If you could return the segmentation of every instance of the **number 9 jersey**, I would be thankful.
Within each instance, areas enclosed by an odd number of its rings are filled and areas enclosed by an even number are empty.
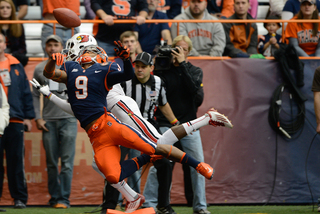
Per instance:
[[[123,74],[120,67],[117,63],[111,62],[101,63],[103,64],[96,63],[91,66],[87,69],[83,69],[79,63],[71,61],[64,63],[60,70],[65,70],[67,74],[67,90],[69,99],[68,100],[70,104],[75,116],[80,122],[82,128],[85,128],[89,123],[103,115],[105,111],[104,109],[107,105],[106,97],[113,84],[108,86],[107,82],[107,77],[112,78],[114,77],[115,80],[124,81],[116,77]],[[100,80],[104,79],[104,81]]]

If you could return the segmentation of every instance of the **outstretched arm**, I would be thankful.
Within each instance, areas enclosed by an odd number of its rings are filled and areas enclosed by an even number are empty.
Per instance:
[[[56,69],[55,65],[61,66],[62,65],[64,60],[64,56],[60,53],[56,53],[51,55],[44,69],[43,74],[43,75],[49,79],[51,79],[54,81],[62,83],[66,83],[67,81],[67,75],[65,71],[58,69]]]
[[[134,70],[131,61],[129,60],[130,54],[130,49],[125,46],[124,47],[120,41],[117,42],[115,40],[114,43],[115,44],[117,48],[114,48],[115,51],[117,56],[123,61],[123,71],[118,63],[118,70],[113,70],[113,72],[109,72],[107,75],[107,83],[108,87],[110,87],[118,83],[132,79],[134,75]],[[116,61],[120,60],[116,58],[115,61]]]
[[[33,78],[33,80],[30,80],[30,83],[42,94],[52,102],[55,104],[64,111],[74,116],[73,111],[72,111],[70,103],[67,102],[67,100],[62,99],[57,96],[50,91],[48,85],[44,85],[44,86],[39,84],[36,79]]]

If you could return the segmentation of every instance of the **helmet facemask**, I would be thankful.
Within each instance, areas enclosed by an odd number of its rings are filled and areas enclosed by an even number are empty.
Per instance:
[[[77,60],[81,66],[85,64],[94,63],[102,63],[107,62],[108,58],[108,57],[105,51],[100,47],[95,45],[90,45],[92,46],[87,46],[83,48],[82,49],[79,54]]]

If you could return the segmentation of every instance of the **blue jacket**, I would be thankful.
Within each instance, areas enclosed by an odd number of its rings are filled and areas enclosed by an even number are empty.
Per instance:
[[[10,72],[9,70],[11,80],[11,84],[8,88],[8,102],[10,106],[10,118],[17,118],[22,120],[25,119],[34,119],[35,115],[33,104],[33,100],[32,95],[30,89],[30,85],[23,67],[17,59],[9,54],[5,54],[9,61],[10,67]]]

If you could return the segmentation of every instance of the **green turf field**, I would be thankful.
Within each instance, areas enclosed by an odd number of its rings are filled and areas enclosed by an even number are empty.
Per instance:
[[[312,213],[317,213],[317,206],[314,207],[314,212],[312,212],[312,205],[296,206],[274,206],[270,205],[266,206],[218,206],[212,205],[207,209],[213,214],[286,214],[299,213],[303,214]],[[95,207],[76,207],[74,206],[68,209],[58,209],[43,207],[28,207],[25,209],[14,209],[10,207],[0,207],[6,209],[7,212],[3,213],[24,214],[85,214],[95,209]],[[173,208],[177,214],[192,214],[192,208],[188,207],[177,206],[173,206]],[[95,214],[100,214],[100,212],[95,212]]]

